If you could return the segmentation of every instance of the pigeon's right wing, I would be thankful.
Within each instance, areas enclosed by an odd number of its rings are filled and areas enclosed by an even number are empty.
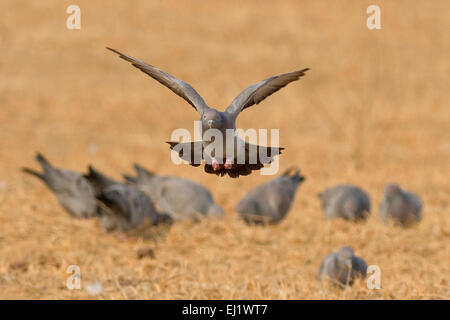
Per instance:
[[[365,278],[367,274],[367,270],[368,266],[367,264],[362,258],[354,256],[352,260],[352,269],[353,269],[358,272],[360,272],[363,278]]]
[[[145,216],[148,216],[153,224],[158,220],[158,215],[150,198],[145,193],[134,187],[122,184],[116,184],[106,188],[98,197],[99,200],[109,208],[110,208],[114,215],[126,221],[128,226],[123,225],[122,228],[134,227],[143,221]]]
[[[256,84],[252,85],[243,91],[234,99],[230,105],[226,110],[226,112],[232,115],[235,120],[240,112],[247,108],[259,103],[269,96],[281,89],[291,82],[298,80],[300,77],[304,76],[305,72],[309,70],[309,67],[304,69],[300,70],[275,76],[266,79]]]
[[[413,207],[413,210],[416,214],[420,212],[422,210],[423,204],[423,203],[419,196],[411,192],[407,191],[405,192],[411,203]]]
[[[131,220],[131,216],[130,199],[129,191],[125,186],[118,184],[107,187],[98,195],[98,199],[107,207],[112,211],[114,215],[118,215],[128,220]]]
[[[106,47],[107,49],[119,55],[119,57],[131,63],[132,65],[167,87],[175,93],[184,99],[197,110],[201,116],[205,110],[209,109],[202,97],[187,83],[174,77],[171,75],[155,67],[137,59],[128,55],[119,52],[114,49]]]

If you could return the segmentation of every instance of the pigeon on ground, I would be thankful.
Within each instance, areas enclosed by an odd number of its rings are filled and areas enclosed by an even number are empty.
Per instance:
[[[271,77],[249,87],[240,93],[232,102],[224,112],[208,107],[203,99],[188,83],[184,82],[157,68],[137,59],[110,48],[107,48],[145,73],[167,87],[187,101],[200,115],[202,141],[187,142],[183,143],[175,142],[168,142],[172,150],[176,151],[181,158],[193,166],[199,166],[203,158],[205,161],[205,172],[222,176],[227,174],[231,177],[237,177],[250,174],[254,170],[259,170],[266,164],[272,163],[274,157],[280,154],[284,148],[276,147],[267,147],[251,144],[238,137],[235,122],[240,112],[247,108],[260,103],[264,99],[287,85],[305,75],[309,68],[304,69]],[[209,135],[221,133],[217,141]],[[230,139],[227,145],[227,133]]]
[[[326,218],[330,219],[339,218],[343,218],[347,220],[365,220],[370,213],[371,205],[369,196],[359,187],[351,185],[342,184],[326,189],[318,195],[322,202],[322,207],[325,213]]]
[[[380,216],[383,221],[393,220],[396,224],[404,226],[409,226],[420,221],[422,217],[421,210],[422,212],[423,203],[419,196],[408,191],[401,189],[396,183],[392,183],[385,186],[384,197],[379,208]]]
[[[171,223],[171,218],[166,214],[161,214],[156,211],[152,201],[144,192],[140,191],[137,187],[125,184],[114,180],[106,176],[89,165],[89,172],[85,177],[94,187],[97,199],[101,202],[101,221],[103,228],[107,231],[118,229],[122,231],[126,231],[137,227],[143,223],[147,216],[153,225],[161,223]]]
[[[325,258],[320,266],[318,274],[318,278],[321,282],[325,278],[331,281],[331,283],[340,287],[344,287],[347,285],[352,285],[357,278],[365,278],[367,274],[367,264],[362,258],[355,256],[353,248],[345,246],[338,251],[332,253],[325,257]]]
[[[249,224],[277,224],[285,217],[289,210],[294,199],[298,187],[305,179],[298,170],[292,173],[293,169],[289,169],[280,176],[270,181],[255,188],[247,193],[237,205],[236,210],[242,219]]]
[[[61,206],[71,215],[78,218],[89,218],[97,216],[97,200],[95,196],[95,190],[86,178],[80,173],[68,170],[53,167],[43,155],[38,153],[35,158],[40,164],[43,170],[42,173],[29,168],[23,168],[23,171],[27,173],[35,176],[42,180],[47,186],[56,196]]]
[[[167,213],[175,220],[179,220],[187,218],[192,218],[196,219],[205,216],[210,216],[223,217],[224,211],[221,207],[215,204],[211,193],[207,188],[195,182],[183,178],[168,176],[159,176],[149,171],[137,164],[134,165],[137,174],[135,177],[124,175],[125,180],[136,185],[150,196],[160,209]]]

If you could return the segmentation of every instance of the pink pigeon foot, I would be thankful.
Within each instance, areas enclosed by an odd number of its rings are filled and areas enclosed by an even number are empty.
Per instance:
[[[214,157],[212,160],[212,166],[214,171],[215,171],[219,170],[220,166],[218,163],[218,162]]]
[[[227,159],[224,165],[224,168],[228,170],[230,170],[232,168],[232,164],[231,160],[229,160]]]

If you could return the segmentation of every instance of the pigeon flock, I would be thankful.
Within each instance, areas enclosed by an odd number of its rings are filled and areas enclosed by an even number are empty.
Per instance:
[[[211,192],[205,187],[193,181],[179,177],[158,175],[137,164],[134,165],[136,175],[123,174],[124,182],[116,181],[89,165],[85,174],[53,166],[42,154],[37,154],[35,158],[42,168],[42,172],[24,167],[23,171],[39,178],[53,192],[61,206],[73,217],[84,219],[97,218],[105,232],[118,231],[124,232],[141,226],[147,218],[152,226],[163,224],[168,225],[184,219],[198,220],[209,217],[222,218],[225,213],[223,208],[214,202]],[[289,169],[279,176],[249,191],[237,204],[235,210],[242,221],[250,225],[271,225],[280,223],[287,215],[293,203],[298,186],[306,180],[299,170]],[[369,195],[359,187],[346,184],[341,184],[324,190],[319,195],[326,220],[340,218],[345,220],[364,221],[370,213],[371,208]],[[417,195],[402,189],[396,184],[387,184],[379,209],[380,218],[387,223],[390,219],[397,225],[407,227],[421,220],[422,201]],[[353,248],[346,246],[326,256],[319,268],[318,280],[328,279],[334,286],[341,287],[352,285],[357,278],[365,278],[366,274],[367,264],[362,258],[355,256]]]
[[[212,193],[199,183],[180,177],[158,175],[137,164],[134,165],[135,175],[123,174],[123,182],[115,180],[89,165],[87,173],[80,173],[53,166],[43,155],[38,153],[35,158],[42,168],[41,172],[25,167],[23,171],[39,178],[55,195],[59,203],[71,216],[82,219],[97,218],[105,232],[115,231],[122,232],[137,228],[147,221],[153,226],[164,224],[169,225],[184,219],[198,220],[210,217],[222,218],[225,213],[223,208],[215,202]],[[236,132],[236,119],[241,111],[258,103],[287,85],[305,75],[308,68],[271,77],[249,87],[239,94],[224,112],[209,107],[198,93],[188,84],[153,66],[111,48],[107,48],[183,98],[200,114],[202,140],[191,142],[169,142],[170,148],[178,153],[179,157],[193,166],[200,166],[203,159],[205,173],[235,178],[248,175],[272,162],[275,156],[280,155],[283,148],[253,145],[239,138]],[[271,225],[280,223],[287,215],[293,203],[297,189],[305,180],[298,170],[291,168],[275,178],[251,190],[237,203],[235,210],[241,220],[250,225]],[[318,196],[326,219],[342,219],[350,221],[365,221],[371,213],[371,201],[369,195],[357,185],[340,184],[324,189]],[[423,202],[418,196],[392,182],[385,187],[384,196],[379,207],[379,216],[385,222],[392,221],[397,225],[406,227],[421,221]],[[327,279],[336,286],[344,287],[352,285],[357,278],[366,278],[367,264],[362,258],[356,256],[352,247],[345,246],[326,256],[319,268],[318,280]],[[229,140],[224,139],[221,151],[210,153],[204,152],[213,141],[205,137],[208,130],[217,130],[224,134],[231,129],[235,151],[231,156],[226,152]],[[256,159],[251,155],[256,149],[258,153]]]
[[[174,220],[179,220],[187,218],[197,219],[203,216],[211,216],[224,217],[224,211],[222,207],[214,203],[213,197],[209,190],[203,186],[193,181],[177,177],[165,176],[159,176],[136,164],[135,168],[137,175],[134,177],[128,175],[124,175],[124,179],[128,182],[134,184],[143,190],[147,192],[154,202],[164,211],[169,213]]]

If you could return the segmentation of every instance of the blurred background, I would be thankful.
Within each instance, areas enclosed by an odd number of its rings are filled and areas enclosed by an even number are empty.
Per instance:
[[[449,299],[450,216],[450,118],[449,1],[153,1],[51,1],[39,2],[3,0],[1,5],[0,42],[2,49],[0,87],[0,298],[91,298],[85,285],[100,282],[104,291],[92,298],[108,299],[363,299]],[[249,189],[272,178],[258,173],[236,179],[207,175],[202,168],[172,164],[166,142],[175,128],[193,129],[193,121],[199,118],[194,109],[172,92],[105,49],[107,45],[156,66],[191,84],[210,106],[223,110],[242,89],[270,76],[307,67],[311,68],[306,76],[241,114],[237,123],[240,128],[280,128],[280,144],[287,149],[280,158],[280,170],[297,164],[307,179],[298,192],[290,213],[280,225],[269,227],[249,227],[237,219],[234,206]],[[38,150],[48,157],[55,165],[83,172],[89,162],[115,178],[131,170],[135,161],[158,173],[187,177],[207,186],[226,211],[225,219],[175,224],[165,235],[124,240],[102,232],[98,221],[72,219],[58,204],[55,198],[41,182],[20,172],[22,166],[36,167],[33,158]],[[363,282],[345,291],[321,286],[314,277],[325,254],[349,244],[370,264],[376,264],[382,269],[382,290],[368,290]],[[325,221],[316,194],[325,188],[343,182],[358,184],[372,195],[372,215],[366,224],[354,224],[343,221]],[[425,203],[424,220],[414,228],[401,229],[383,225],[378,218],[378,206],[385,184],[393,181],[421,195]],[[82,276],[82,290],[66,289],[67,266],[80,265]],[[66,29],[67,7],[73,3],[81,7],[81,30]],[[381,6],[381,30],[368,30],[366,8],[373,3]],[[152,247],[156,258],[138,260],[135,253],[140,247]]]

